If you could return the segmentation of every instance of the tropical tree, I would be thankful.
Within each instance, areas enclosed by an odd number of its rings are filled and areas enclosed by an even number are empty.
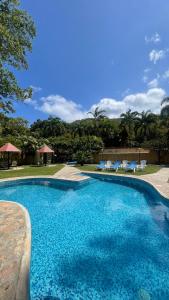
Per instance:
[[[81,151],[77,151],[75,155],[74,154],[74,158],[78,161],[76,162],[82,166],[86,163],[90,162],[92,159],[91,153],[87,151],[79,150]]]
[[[149,110],[145,111],[144,111],[138,114],[138,116],[136,124],[137,138],[138,136],[139,141],[143,141],[151,138],[152,137],[154,132],[155,132],[155,128],[157,121],[157,116],[154,114]]]
[[[97,129],[95,135],[102,138],[103,141],[105,146],[108,147],[119,145],[119,121],[106,118],[105,118],[98,120],[98,124]]]
[[[101,119],[106,117],[105,114],[106,111],[104,110],[102,110],[98,107],[100,106],[97,106],[94,111],[91,111],[87,113],[90,114],[94,117],[95,120]]]
[[[162,100],[161,105],[163,106],[161,110],[161,116],[164,117],[168,117],[169,115],[169,96],[167,97],[166,97]]]
[[[121,136],[126,139],[125,140],[124,142],[126,142],[128,146],[132,146],[135,138],[135,127],[138,115],[138,113],[139,112],[135,111],[132,112],[130,108],[126,113],[123,113],[120,115],[121,119],[120,128],[121,126]]]
[[[19,70],[28,68],[28,64],[26,58],[26,53],[32,50],[32,40],[35,36],[35,29],[34,24],[30,16],[23,10],[19,9],[20,1],[18,0],[1,0],[0,3],[0,111],[6,112],[13,111],[12,101],[17,99],[18,100],[23,100],[27,98],[31,97],[32,92],[32,88],[21,88],[18,83],[13,69]]]
[[[11,135],[17,137],[21,137],[19,136],[25,135],[29,132],[28,125],[28,121],[24,119],[19,117],[17,118],[11,118],[5,117],[3,121],[3,128],[1,134],[4,136]]]
[[[39,119],[31,125],[31,129],[32,133],[40,137],[43,137],[47,138],[50,136],[58,136],[62,135],[66,133],[66,126],[65,122],[64,122],[59,118],[50,117],[46,120],[39,120]]]

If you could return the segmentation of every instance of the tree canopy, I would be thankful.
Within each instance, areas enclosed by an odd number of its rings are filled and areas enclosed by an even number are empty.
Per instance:
[[[158,151],[169,149],[169,117],[164,117],[161,115],[156,115],[149,111],[138,112],[129,110],[118,119],[102,118],[97,119],[93,118],[89,118],[68,123],[56,117],[50,117],[46,120],[38,120],[29,127],[29,125],[27,121],[21,118],[10,118],[0,113],[0,146],[7,142],[11,142],[23,150],[24,153],[33,153],[45,143],[54,149],[56,156],[56,161],[64,161],[77,158],[83,163],[85,155],[89,159],[93,153],[100,152],[105,147],[145,147],[152,148]]]
[[[27,52],[32,50],[32,41],[36,33],[34,24],[30,16],[25,11],[20,9],[20,1],[16,0],[1,0],[0,3],[0,110],[6,112],[13,111],[13,100],[24,100],[31,97],[32,92],[32,88],[22,88],[17,81],[14,70],[28,69],[28,65],[26,57]]]

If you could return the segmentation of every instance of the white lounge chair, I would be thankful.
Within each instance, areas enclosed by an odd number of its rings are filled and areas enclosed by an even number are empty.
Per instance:
[[[141,160],[139,166],[138,164],[137,169],[142,170],[147,166],[147,160]]]
[[[121,166],[121,168],[125,169],[128,164],[128,161],[127,160],[123,160]]]
[[[108,171],[110,169],[112,165],[112,161],[107,161],[105,165],[105,167]]]

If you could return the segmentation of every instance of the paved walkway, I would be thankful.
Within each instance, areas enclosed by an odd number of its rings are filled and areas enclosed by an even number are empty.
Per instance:
[[[157,173],[144,175],[140,176],[141,178],[154,185],[159,191],[162,195],[168,198],[169,198],[169,168],[161,168]]]
[[[0,202],[0,300],[24,300],[28,299],[29,269],[30,245],[30,232],[28,232],[27,216],[27,212],[19,205],[15,203],[9,202]]]

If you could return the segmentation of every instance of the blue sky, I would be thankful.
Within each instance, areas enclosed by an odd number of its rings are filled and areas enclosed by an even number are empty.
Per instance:
[[[140,111],[150,109],[154,112],[159,112],[161,99],[169,92],[169,35],[168,31],[169,25],[169,0],[144,0],[140,1],[132,0],[58,0],[50,0],[46,1],[38,0],[21,0],[22,8],[26,9],[34,19],[38,34],[33,43],[33,52],[28,55],[29,71],[17,73],[17,77],[21,85],[25,87],[30,85],[34,87],[34,96],[23,104],[17,103],[15,116],[22,116],[32,122],[38,118],[45,119],[50,115],[57,116],[69,122],[86,117],[86,112],[93,109],[98,105],[105,110],[110,117],[117,117],[123,112],[130,108]]]

